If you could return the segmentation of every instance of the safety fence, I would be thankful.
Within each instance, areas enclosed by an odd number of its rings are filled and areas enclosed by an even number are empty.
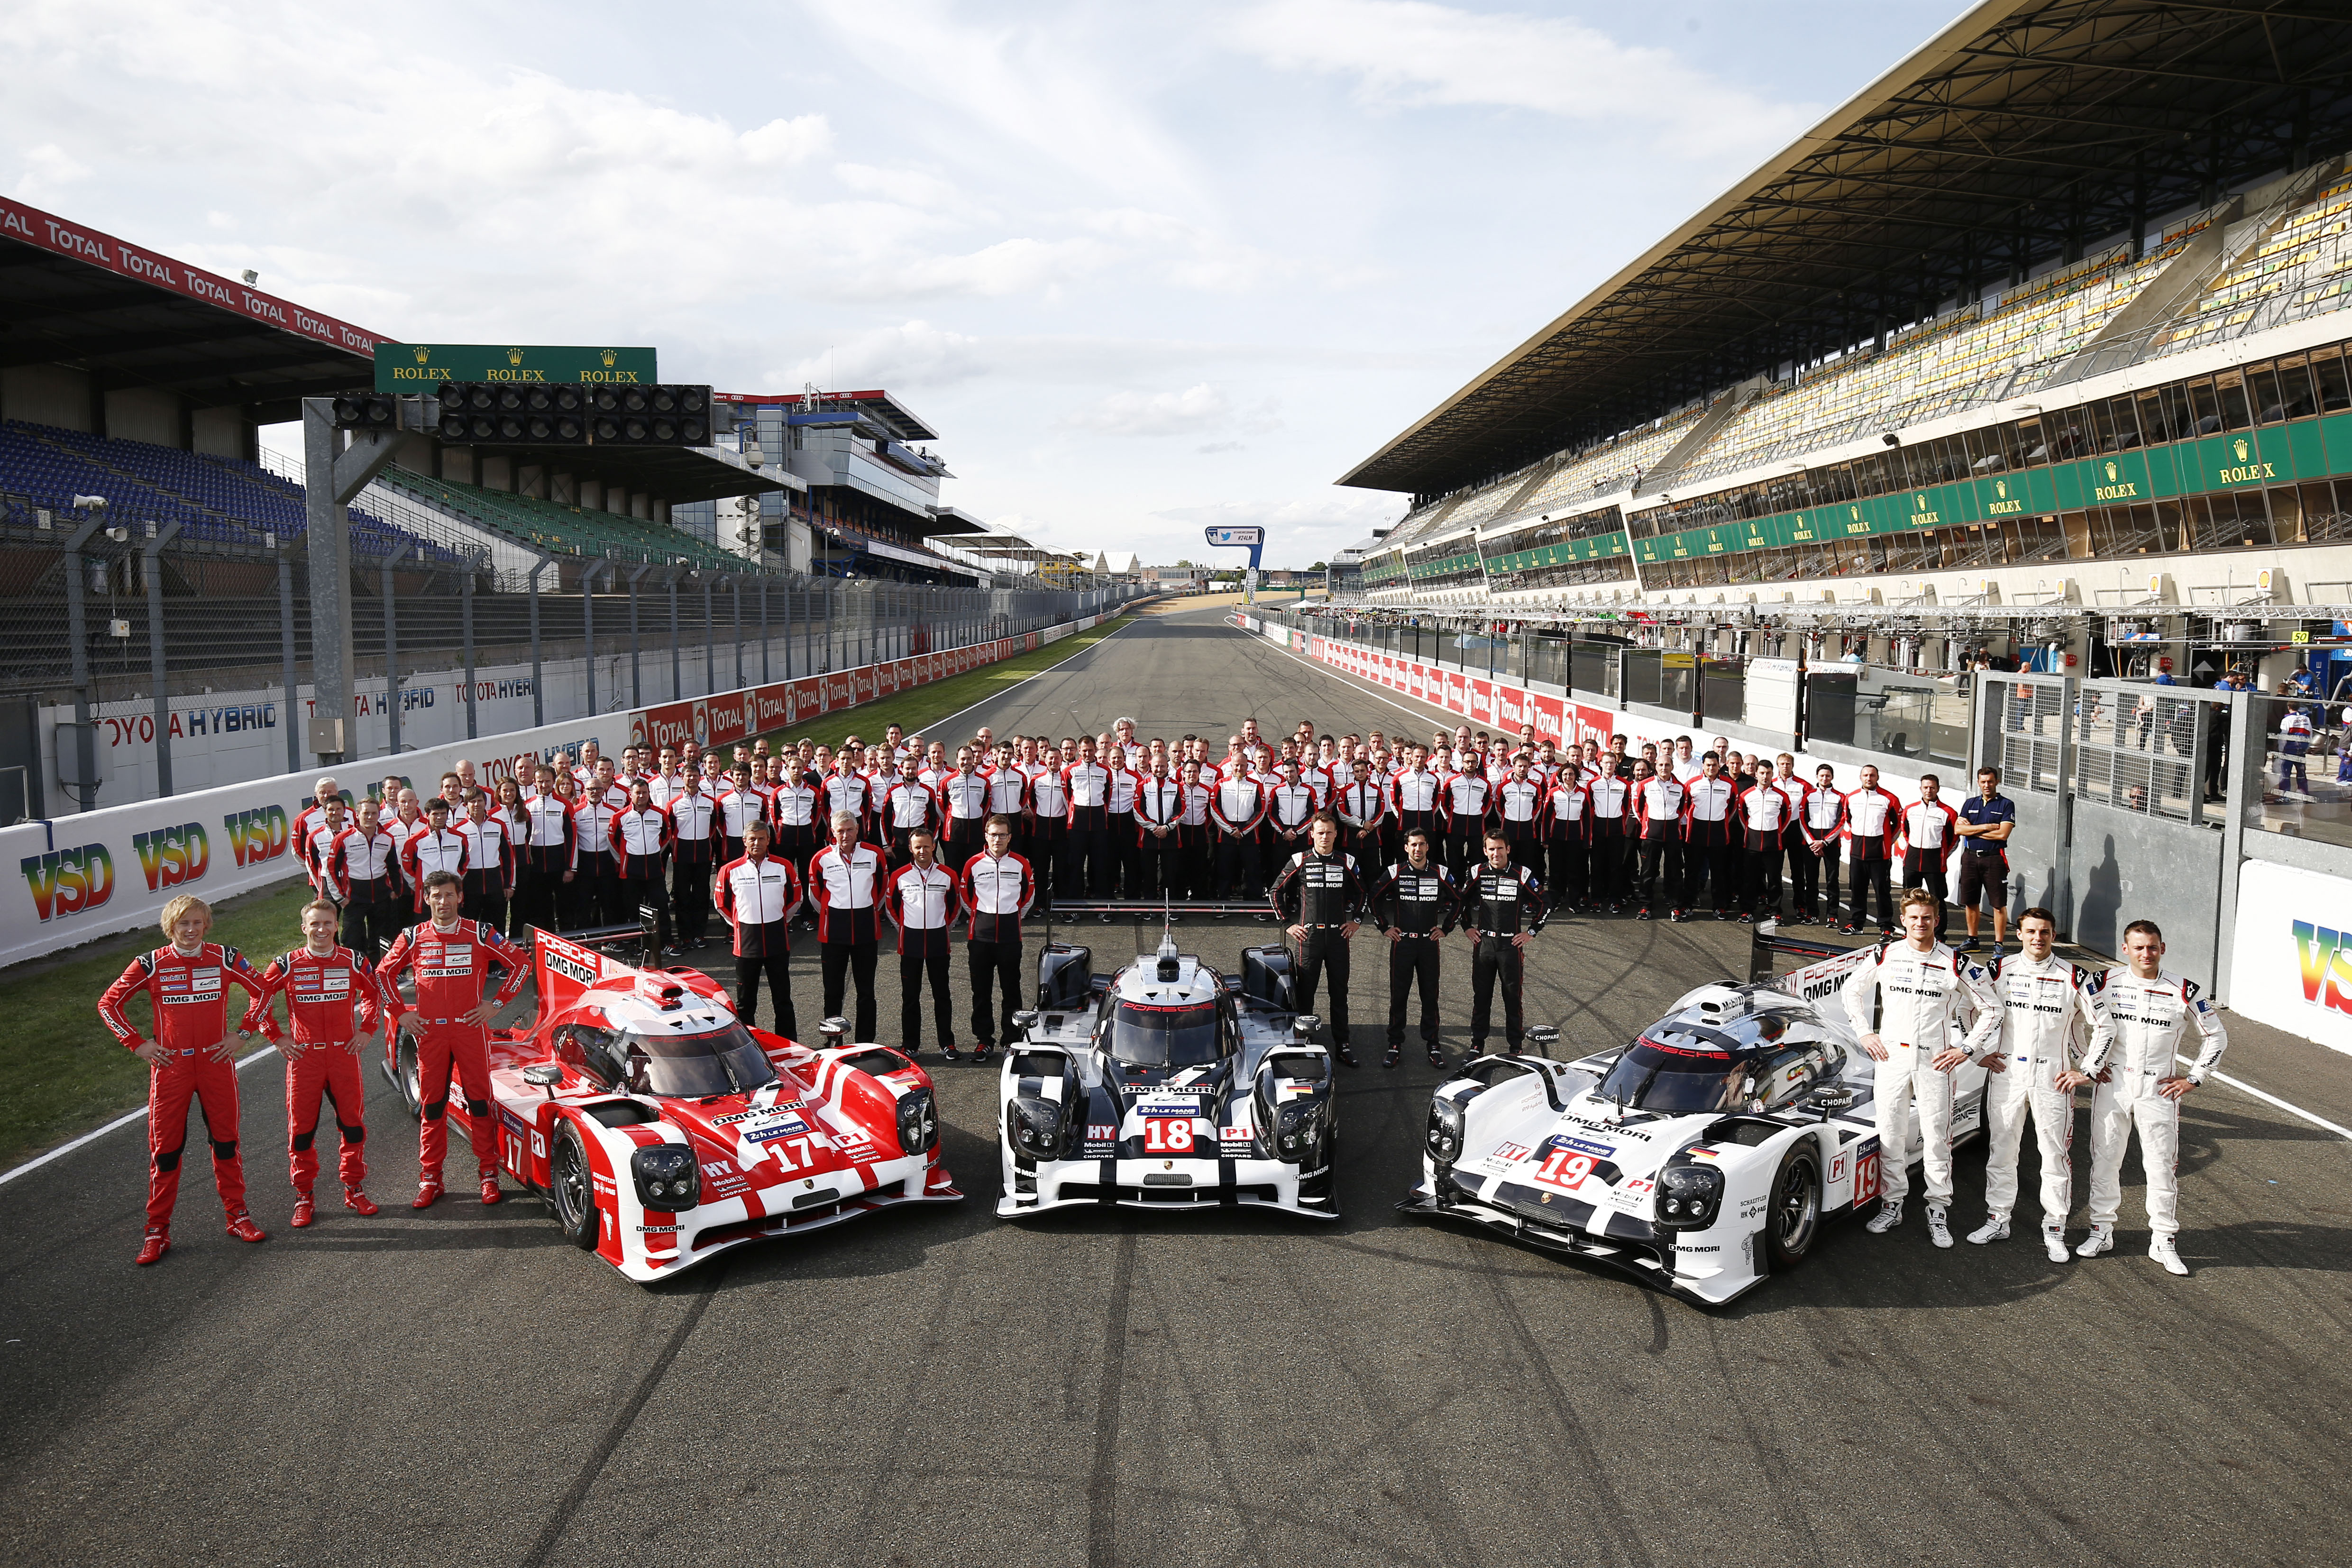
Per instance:
[[[168,900],[184,891],[215,900],[283,881],[302,873],[292,838],[293,824],[319,777],[313,769],[283,773],[191,793],[0,828],[0,863],[18,866],[20,885],[0,900],[0,968],[154,922]],[[593,741],[609,755],[627,744],[673,744],[688,739],[717,747],[976,669],[1091,627],[1114,612],[1107,611],[962,647],[882,659],[817,676],[594,714],[355,761],[334,769],[347,793],[359,794],[391,773],[431,790],[442,773],[468,759],[486,785],[512,775],[518,757],[553,758]]]

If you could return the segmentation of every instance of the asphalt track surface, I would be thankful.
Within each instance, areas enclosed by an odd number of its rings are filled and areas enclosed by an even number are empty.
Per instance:
[[[174,1252],[157,1268],[133,1268],[145,1173],[138,1132],[115,1132],[0,1189],[0,1556],[10,1562],[1060,1563],[2297,1563],[2345,1560],[2352,1270],[2347,1141],[2221,1085],[2199,1092],[2184,1116],[2182,1281],[2147,1261],[2134,1163],[2116,1254],[2053,1267],[2031,1239],[1937,1252],[1916,1218],[1885,1240],[1836,1226],[1803,1266],[1717,1314],[1487,1238],[1395,1215],[1415,1168],[1433,1069],[1366,1068],[1343,1082],[1339,1223],[1117,1215],[995,1220],[994,1071],[937,1067],[961,1205],[881,1217],[727,1258],[649,1291],[564,1246],[535,1200],[409,1211],[414,1126],[372,1072],[373,1221],[329,1206],[314,1230],[291,1232],[275,1064],[244,1073],[247,1167],[267,1245],[226,1241],[200,1159],[184,1184]],[[1195,614],[1145,622],[962,718],[958,728],[1098,731],[1127,712],[1149,733],[1227,733],[1241,713],[1360,730],[1405,717],[1376,695]],[[1536,943],[1528,1002],[1580,1046],[1618,1043],[1691,984],[1739,966],[1738,927],[1558,921]],[[2232,1075],[2352,1124],[2352,1062],[2233,1018]],[[1357,1041],[1376,1044],[1385,995],[1370,937],[1358,940]],[[1186,946],[1228,964],[1265,926],[1187,924]],[[1157,935],[1124,925],[1081,928],[1103,964]],[[1449,1041],[1467,1016],[1466,960],[1447,955]],[[1982,1155],[1961,1153],[1958,1222],[1978,1219]],[[818,1016],[814,964],[796,975],[801,1017]],[[895,1038],[894,960],[884,958],[884,1038]]]

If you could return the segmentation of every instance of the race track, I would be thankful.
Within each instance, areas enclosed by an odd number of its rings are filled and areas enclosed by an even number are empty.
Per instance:
[[[757,1563],[884,1564],[2131,1563],[2343,1561],[2348,1508],[2331,1477],[2352,1462],[2352,1143],[2232,1089],[2209,1085],[2184,1116],[2182,1252],[2198,1274],[2174,1281],[2147,1260],[2135,1161],[2116,1255],[2053,1267],[2032,1239],[1937,1252],[1917,1217],[1884,1240],[1836,1226],[1801,1269],[1711,1315],[1616,1278],[1391,1212],[1415,1173],[1432,1069],[1366,1068],[1342,1080],[1339,1223],[1090,1215],[1012,1226],[995,1220],[994,1069],[939,1066],[947,1155],[969,1198],[733,1255],[649,1291],[565,1246],[535,1200],[412,1212],[414,1126],[372,1071],[373,1221],[328,1204],[317,1228],[291,1232],[276,1066],[244,1073],[246,1165],[266,1246],[226,1241],[201,1155],[184,1181],[173,1255],[135,1270],[145,1167],[138,1131],[118,1131],[0,1189],[0,1524],[11,1563]],[[1145,621],[958,720],[955,730],[1098,731],[1129,713],[1145,734],[1225,736],[1246,711],[1277,733],[1307,715],[1330,730],[1433,722],[1196,612]],[[1739,927],[1557,921],[1534,948],[1528,1008],[1585,1049],[1622,1041],[1689,985],[1744,966]],[[2233,1017],[2230,1073],[2352,1126],[2352,1063]],[[1367,934],[1353,990],[1359,1053],[1376,1065],[1385,972]],[[1190,923],[1183,944],[1228,966],[1267,926]],[[1158,933],[1124,925],[1080,927],[1101,973]],[[1981,1146],[1961,1152],[1958,1229],[1981,1218]],[[1447,954],[1449,1041],[1468,1014],[1466,949]],[[820,1016],[814,960],[795,959],[800,1017]],[[896,960],[884,956],[882,1038],[896,1038]]]

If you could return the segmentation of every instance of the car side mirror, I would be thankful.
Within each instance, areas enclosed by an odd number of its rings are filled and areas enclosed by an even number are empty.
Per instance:
[[[1538,1025],[1528,1027],[1525,1034],[1526,1045],[1537,1054],[1550,1058],[1556,1058],[1556,1050],[1559,1038],[1559,1029],[1553,1026]]]
[[[1036,1027],[1041,1016],[1040,1011],[1032,1009],[1017,1010],[1013,1016],[1013,1024],[1026,1037]]]
[[[1294,1037],[1301,1042],[1310,1040],[1322,1021],[1319,1016],[1309,1014],[1299,1014],[1295,1016],[1292,1026]]]
[[[556,1063],[540,1063],[525,1067],[521,1075],[526,1083],[545,1089],[548,1098],[552,1099],[552,1089],[562,1081],[563,1068]]]
[[[842,1045],[848,1032],[848,1021],[839,1016],[824,1018],[819,1025],[819,1031],[824,1039],[822,1048],[836,1048]]]
[[[1832,1115],[1843,1112],[1853,1106],[1858,1097],[1853,1089],[1843,1085],[1835,1085],[1815,1090],[1806,1100],[1807,1106],[1816,1110],[1824,1121]]]

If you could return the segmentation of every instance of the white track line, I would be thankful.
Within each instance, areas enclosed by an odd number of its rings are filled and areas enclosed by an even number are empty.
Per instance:
[[[2352,1140],[2352,1130],[2229,1075],[2215,1071],[2207,1076],[2300,1119],[2346,1139]],[[1359,678],[1260,637],[1262,642],[1325,674],[1415,718],[1419,716]],[[1459,717],[1447,709],[1428,703],[1433,711],[1451,717]],[[1234,630],[1247,637],[1257,637],[1237,626]],[[2189,1058],[2179,1058],[2182,1065],[2190,1065]]]
[[[1060,663],[1066,662],[1066,657],[1075,657],[1077,652],[1087,651],[1132,630],[1136,622],[1131,621],[1129,626],[1110,633],[1088,645],[1087,648],[1075,649],[1062,659],[1014,682],[1009,684],[1001,690],[948,716],[922,726],[919,731],[910,731],[918,733],[949,724],[963,715],[996,700],[1024,685],[1058,668]],[[845,713],[855,711],[851,709],[841,710]]]
[[[144,1120],[149,1112],[143,1106],[5,1173],[0,1173],[0,1185],[4,1185],[100,1138],[112,1131]],[[277,1050],[272,1047],[257,1051],[236,1062],[236,1068],[240,1070],[265,1058],[278,1056]]]
[[[1383,689],[1336,668],[1238,627],[1232,627],[1239,634],[1255,638],[1317,671],[1390,706],[1412,718],[1424,720],[1433,715],[1459,719],[1465,717],[1439,704],[1423,702],[1430,713],[1421,713],[1391,698]]]

